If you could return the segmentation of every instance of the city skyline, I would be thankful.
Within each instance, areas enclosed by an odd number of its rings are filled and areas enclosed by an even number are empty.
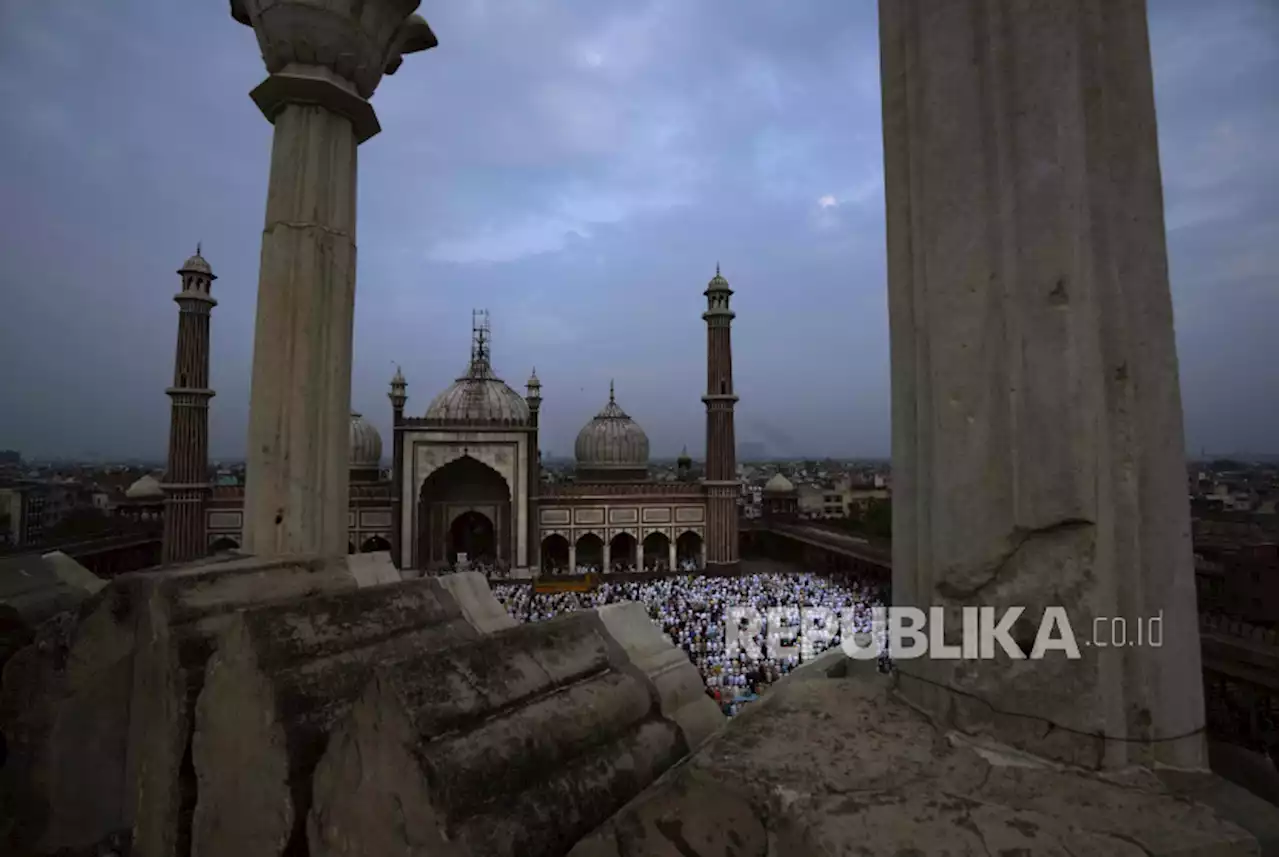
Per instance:
[[[387,382],[398,363],[409,381],[409,414],[419,414],[465,367],[472,306],[491,310],[496,371],[517,391],[535,365],[543,382],[543,447],[564,456],[578,430],[607,401],[609,379],[617,379],[618,402],[647,430],[656,458],[703,454],[703,289],[719,260],[734,290],[738,437],[782,457],[888,457],[889,447],[888,347],[876,15],[874,4],[816,3],[788,11],[757,3],[504,5],[473,3],[427,9],[442,46],[384,82],[373,102],[386,132],[361,148],[360,246],[352,404],[390,440]],[[0,11],[0,99],[14,129],[0,141],[11,221],[0,240],[0,273],[9,302],[0,320],[0,358],[9,369],[0,385],[0,443],[33,458],[80,454],[163,460],[177,320],[175,270],[198,240],[218,276],[212,336],[211,458],[236,459],[244,454],[259,239],[270,130],[246,94],[260,77],[252,35],[224,25],[225,3],[186,8],[129,1],[108,12],[53,5]],[[1274,451],[1276,432],[1276,160],[1275,9],[1259,3],[1152,3],[1150,13],[1168,235],[1188,449]],[[182,76],[162,73],[181,43]],[[40,79],[17,84],[39,58]]]

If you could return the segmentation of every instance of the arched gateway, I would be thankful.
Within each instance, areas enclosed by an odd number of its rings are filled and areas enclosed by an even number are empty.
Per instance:
[[[419,512],[418,566],[429,569],[453,565],[461,554],[465,554],[469,561],[491,564],[511,564],[513,557],[513,513],[511,493],[505,479],[489,466],[465,454],[431,473],[423,482],[420,493]]]

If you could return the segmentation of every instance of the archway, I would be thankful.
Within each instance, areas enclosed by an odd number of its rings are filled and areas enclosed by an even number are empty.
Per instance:
[[[359,552],[366,553],[390,551],[391,547],[390,542],[386,539],[380,536],[374,536],[364,541]]]
[[[628,532],[620,532],[615,535],[610,543],[610,567],[608,571],[629,569],[634,565],[636,556],[636,538]]]
[[[651,532],[644,538],[643,547],[643,562],[645,570],[662,570],[668,568],[670,561],[670,540],[663,532]]]
[[[602,538],[592,532],[579,537],[576,545],[575,556],[577,567],[572,571],[577,572],[578,568],[595,571],[600,571],[603,563],[603,554],[604,544]]]
[[[541,550],[541,568],[545,571],[560,573],[569,572],[570,556],[570,547],[568,539],[558,533],[554,533],[543,539]]]
[[[690,562],[694,568],[702,568],[702,553],[703,539],[696,533],[690,530],[680,534],[676,541],[677,563],[681,569],[688,567]]]
[[[496,562],[496,533],[493,521],[483,513],[475,510],[469,510],[457,516],[450,525],[448,552],[448,560],[451,565],[458,563],[460,555],[465,555],[469,563],[491,565]]]
[[[226,552],[239,550],[240,546],[233,538],[223,536],[218,538],[210,545],[209,554],[213,555]]]
[[[413,561],[416,567],[429,570],[442,568],[453,564],[459,549],[455,545],[453,528],[460,516],[474,511],[489,521],[493,532],[491,541],[479,546],[492,561],[500,565],[511,564],[515,551],[512,495],[506,480],[493,468],[470,456],[464,455],[431,473],[423,482],[419,496],[418,530]]]

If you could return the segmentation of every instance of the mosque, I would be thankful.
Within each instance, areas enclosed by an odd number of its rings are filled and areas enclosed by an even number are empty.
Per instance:
[[[471,352],[466,370],[453,384],[433,398],[420,418],[406,415],[408,383],[398,368],[388,394],[393,412],[392,467],[382,470],[383,437],[360,413],[350,414],[349,552],[389,551],[401,569],[436,570],[467,560],[517,571],[689,567],[731,570],[738,562],[738,497],[733,416],[737,399],[732,384],[730,287],[718,269],[704,291],[708,332],[706,414],[706,465],[703,478],[693,479],[690,459],[682,454],[676,482],[649,479],[649,441],[642,427],[620,406],[611,383],[607,404],[580,429],[575,445],[576,469],[572,482],[554,484],[543,482],[538,441],[541,383],[534,372],[522,396],[494,372],[487,312],[474,312]],[[194,481],[195,466],[181,466],[207,449],[207,412],[203,432],[187,423],[171,432],[170,471],[188,470],[182,479],[165,478],[166,539],[172,536],[168,516],[202,501],[204,534],[173,534],[174,541],[207,545],[208,553],[240,547],[243,524],[243,486],[201,486]],[[184,372],[179,386],[178,371],[208,357],[208,311],[214,304],[209,292],[214,275],[198,251],[180,270],[185,290],[176,297],[184,314],[204,314],[204,325],[180,324],[175,389],[186,392],[181,412],[174,397],[174,425],[214,395],[210,389],[193,398]]]

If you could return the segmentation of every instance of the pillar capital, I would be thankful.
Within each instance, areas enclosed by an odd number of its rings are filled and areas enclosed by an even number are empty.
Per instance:
[[[430,49],[439,43],[425,20],[414,13],[420,0],[231,0],[231,17],[254,30],[270,78],[253,91],[253,99],[271,122],[285,103],[319,104],[351,118],[361,141],[377,133],[377,121],[368,102],[384,74],[392,74],[399,68],[404,54]]]
[[[278,113],[290,104],[317,105],[350,120],[358,144],[362,143],[381,131],[373,106],[358,94],[350,83],[324,67],[295,65],[288,66],[283,72],[272,74],[249,94],[268,121],[274,123]]]

